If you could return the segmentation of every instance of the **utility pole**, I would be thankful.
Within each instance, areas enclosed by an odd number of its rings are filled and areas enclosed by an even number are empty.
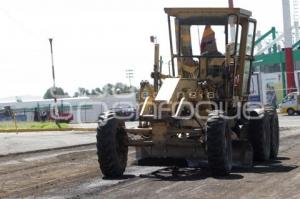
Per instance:
[[[54,67],[53,54],[53,50],[52,43],[53,39],[51,38],[49,38],[50,45],[51,57],[52,70],[53,86],[53,93],[54,101],[56,104],[57,100],[56,97],[56,93],[55,78],[55,71]]]
[[[134,76],[134,72],[133,69],[126,69],[125,73],[126,71],[126,78],[130,79],[129,80],[129,85],[131,89],[131,80]]]
[[[60,128],[60,124],[59,126],[58,121],[57,119],[59,115],[58,111],[57,102],[57,95],[55,81],[55,72],[54,67],[53,54],[53,50],[52,43],[53,39],[51,38],[49,38],[50,45],[51,55],[52,72],[53,83],[53,87],[52,92],[54,100],[54,115],[56,123]]]

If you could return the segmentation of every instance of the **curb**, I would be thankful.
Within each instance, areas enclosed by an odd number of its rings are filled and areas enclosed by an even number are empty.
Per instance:
[[[47,129],[16,129],[18,130],[14,129],[6,129],[0,130],[0,133],[17,133],[34,132],[39,132],[56,131],[84,131],[88,132],[92,131],[96,131],[96,128],[61,128],[63,129],[55,128],[49,128]]]
[[[58,150],[74,148],[78,147],[91,146],[96,144],[96,142],[92,142],[94,143],[90,143],[75,145],[60,147],[44,149],[35,150],[31,151],[20,152],[5,154],[6,155],[1,154],[3,155],[0,154],[0,157],[6,157],[20,155],[32,154],[35,153],[46,152]]]

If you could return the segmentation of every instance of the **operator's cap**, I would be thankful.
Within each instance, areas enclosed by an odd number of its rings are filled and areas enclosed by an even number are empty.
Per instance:
[[[203,33],[200,46],[201,54],[206,52],[209,53],[218,52],[216,44],[215,33],[212,29],[210,25],[206,25],[204,30]]]

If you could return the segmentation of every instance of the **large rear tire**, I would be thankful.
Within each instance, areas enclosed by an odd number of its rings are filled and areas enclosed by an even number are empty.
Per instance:
[[[274,110],[273,115],[272,113],[270,121],[271,133],[271,145],[270,158],[272,159],[276,159],[278,154],[279,148],[279,125],[278,116],[276,110]]]
[[[232,143],[230,131],[227,120],[226,120],[221,112],[215,111],[210,114],[207,123],[207,147],[208,163],[213,176],[224,176],[229,174],[231,170],[232,166]]]
[[[110,178],[116,178],[122,176],[125,170],[127,164],[128,148],[128,138],[124,128],[125,125],[124,122],[113,117],[107,118],[100,118],[99,125],[97,129],[97,152],[99,165],[102,172],[105,177]]]
[[[254,160],[259,161],[266,161],[270,159],[271,143],[271,129],[269,116],[266,112],[263,117],[259,119],[254,119],[250,120],[249,137],[253,148],[253,152]]]

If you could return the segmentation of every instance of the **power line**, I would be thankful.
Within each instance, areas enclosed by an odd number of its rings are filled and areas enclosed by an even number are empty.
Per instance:
[[[134,77],[134,70],[132,69],[127,69],[125,70],[126,76],[126,78],[129,79],[129,85],[131,88],[131,79],[135,78]]]

